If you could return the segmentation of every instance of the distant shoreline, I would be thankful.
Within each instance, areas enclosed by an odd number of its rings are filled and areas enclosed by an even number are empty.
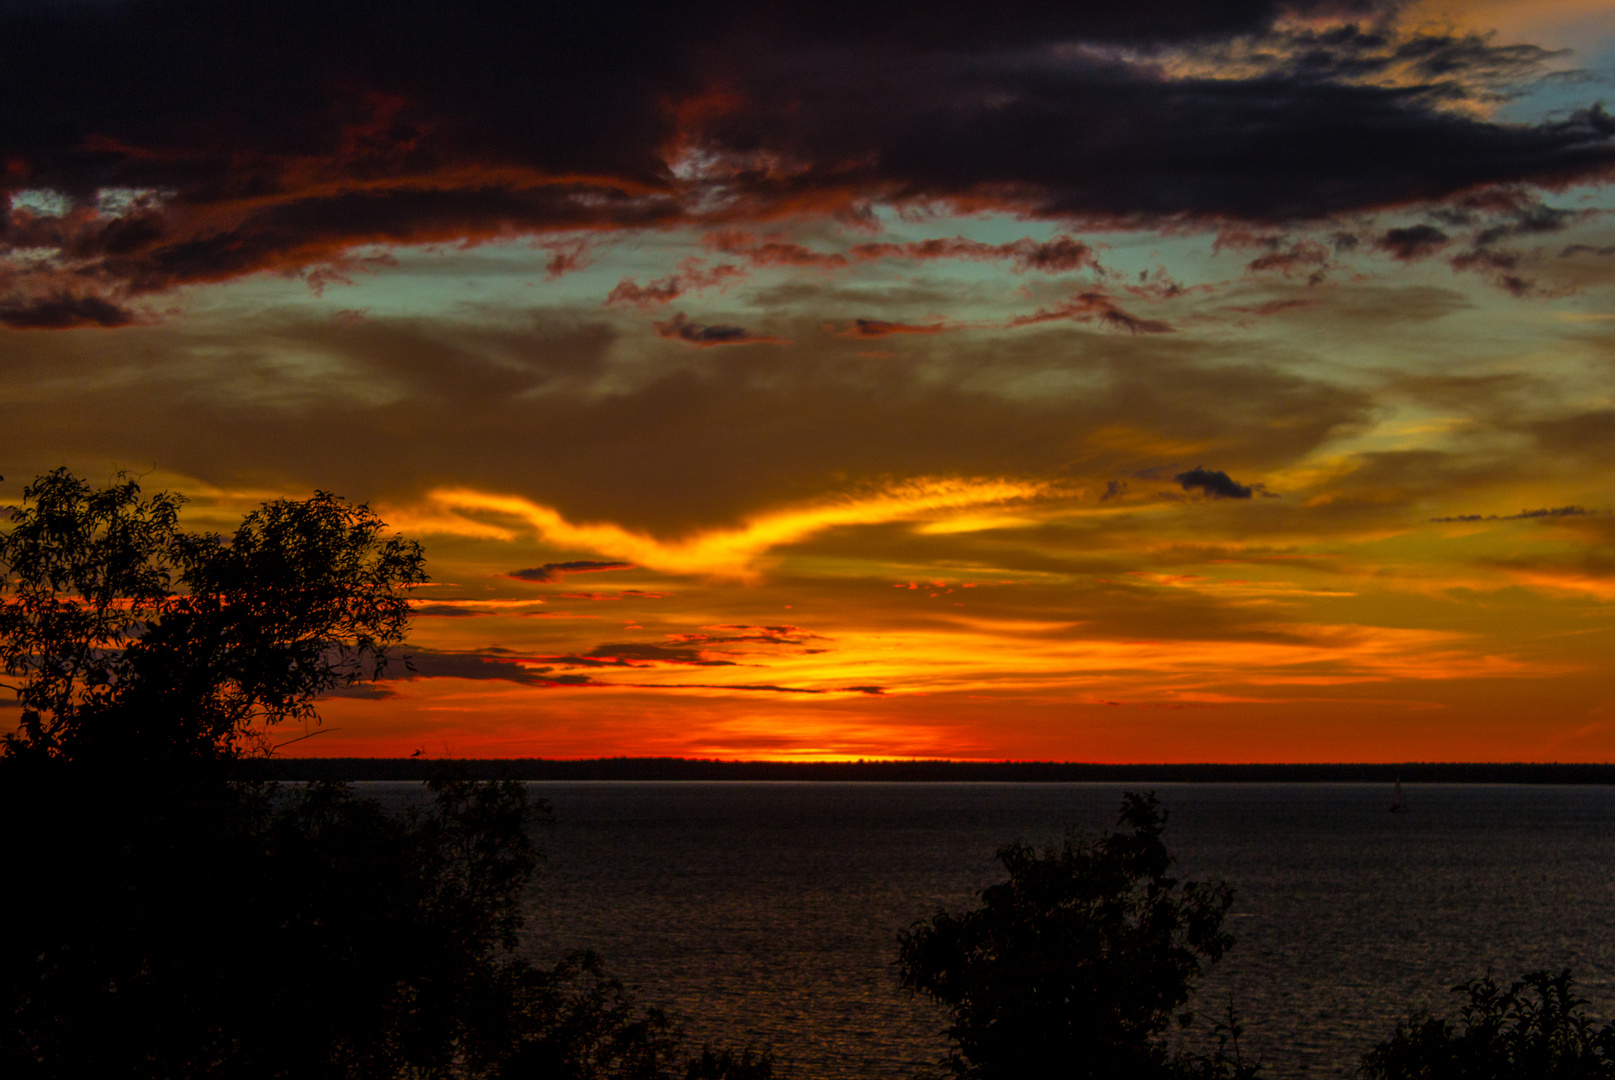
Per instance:
[[[1061,762],[883,761],[833,762],[734,761],[668,758],[538,759],[274,758],[265,764],[271,777],[287,780],[425,780],[442,764],[451,764],[478,779],[638,781],[1011,782],[1219,783],[1284,782],[1337,783],[1413,783],[1615,784],[1615,764],[1504,763],[1106,764]]]

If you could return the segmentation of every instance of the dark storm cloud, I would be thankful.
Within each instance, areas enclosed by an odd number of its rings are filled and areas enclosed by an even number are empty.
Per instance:
[[[15,329],[62,329],[89,326],[111,328],[131,325],[137,321],[134,315],[116,304],[97,296],[74,296],[63,292],[36,299],[20,297],[0,300],[0,324]]]
[[[1184,491],[1199,490],[1213,498],[1251,499],[1254,488],[1234,481],[1226,472],[1198,468],[1177,474],[1173,477],[1181,486]]]
[[[609,5],[532,5],[476,0],[454,7],[301,0],[122,0],[118,3],[0,6],[0,93],[10,106],[0,149],[0,191],[49,191],[66,200],[63,214],[15,201],[0,228],[0,248],[56,252],[3,285],[11,326],[122,325],[130,297],[263,271],[341,274],[355,247],[699,223],[718,227],[791,212],[865,215],[874,200],[1129,221],[1292,220],[1445,197],[1486,185],[1576,181],[1610,166],[1615,121],[1596,107],[1533,126],[1496,123],[1448,105],[1495,96],[1499,83],[1532,73],[1547,54],[1471,36],[1400,35],[1386,19],[1399,5],[1341,0],[1145,0],[1121,5],[957,0],[942,4],[670,2],[623,13]],[[1265,44],[1242,78],[1173,77],[1159,59],[1168,48],[1213,64],[1225,42],[1245,34]],[[995,254],[1026,270],[1065,272],[1092,259],[1070,240]],[[1284,29],[1287,14],[1355,17],[1359,24],[1328,31]],[[40,291],[40,275],[74,274],[72,301]],[[579,264],[582,248],[555,246],[552,274]],[[789,261],[812,251],[760,246],[753,260]],[[875,258],[929,258],[894,244]],[[626,302],[655,302],[674,285],[635,295]]]
[[[1411,261],[1426,257],[1447,244],[1451,238],[1438,228],[1425,224],[1388,229],[1375,245],[1401,261]]]
[[[512,571],[507,576],[515,580],[540,583],[550,583],[562,581],[569,574],[623,570],[634,568],[634,564],[623,562],[578,560],[566,562],[548,563],[538,567]]]
[[[1538,126],[1501,126],[1445,107],[1451,85],[1381,86],[1342,80],[1304,68],[1281,68],[1247,79],[1170,79],[1120,61],[984,57],[972,66],[920,55],[873,70],[854,66],[791,73],[773,90],[759,87],[740,104],[702,118],[699,143],[712,148],[740,147],[787,162],[869,162],[839,174],[895,198],[975,200],[1036,213],[1143,220],[1185,216],[1279,222],[1439,197],[1482,185],[1517,180],[1567,178],[1608,167],[1612,119],[1597,108]],[[804,199],[815,191],[816,173],[793,169],[757,177],[744,193],[761,205],[768,197]]]

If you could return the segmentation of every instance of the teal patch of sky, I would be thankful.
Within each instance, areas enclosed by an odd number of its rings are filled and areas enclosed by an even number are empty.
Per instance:
[[[61,193],[46,189],[26,189],[13,192],[9,198],[11,211],[26,210],[38,216],[47,217],[58,217],[67,213],[71,208],[71,204],[67,197]]]
[[[263,273],[226,285],[188,289],[185,309],[199,317],[279,310],[327,318],[351,311],[375,318],[462,318],[470,312],[564,309],[620,319],[640,314],[631,309],[612,312],[604,302],[619,280],[630,277],[642,286],[676,272],[679,261],[693,256],[713,265],[746,261],[705,246],[700,229],[594,234],[580,268],[554,277],[545,268],[554,253],[542,245],[545,238],[565,246],[580,237],[525,238],[480,244],[356,249],[349,254],[360,264],[316,293],[303,278]],[[1217,252],[1213,233],[1089,230],[1067,222],[1031,220],[1010,215],[939,216],[922,221],[905,220],[888,208],[876,211],[877,230],[815,225],[781,231],[826,254],[872,240],[901,242],[960,236],[992,245],[1028,238],[1041,243],[1065,232],[1095,247],[1109,275],[1104,283],[1117,287],[1162,269],[1182,285],[1233,284],[1260,250],[1228,247]],[[692,319],[702,312],[757,311],[752,296],[774,283],[817,276],[842,288],[888,285],[895,280],[923,281],[957,297],[950,310],[931,313],[952,320],[993,318],[1018,313],[1016,291],[1090,287],[1092,271],[1052,275],[1012,272],[1011,262],[948,260],[924,263],[882,260],[838,269],[783,267],[749,268],[749,278],[728,288],[687,295],[664,310],[689,309]],[[1551,197],[1554,204],[1599,208],[1615,194],[1606,189],[1580,188]],[[1372,272],[1392,268],[1377,254],[1361,253],[1346,260]],[[1413,275],[1452,286],[1454,275],[1442,265]],[[377,255],[389,255],[391,262],[362,262]]]
[[[1514,87],[1513,96],[1495,113],[1495,118],[1507,123],[1534,123],[1563,118],[1571,112],[1609,101],[1615,94],[1615,23],[1611,27],[1574,42],[1564,55],[1551,63],[1552,71],[1545,76]]]
[[[329,316],[346,311],[377,318],[438,318],[459,315],[467,305],[518,310],[559,305],[600,306],[616,280],[601,261],[583,270],[553,276],[545,269],[553,254],[529,238],[468,246],[444,245],[361,248],[348,253],[361,264],[315,291],[304,276],[258,274],[229,284],[193,290],[186,307],[195,315],[253,310],[286,309]],[[392,263],[362,263],[365,258],[387,255]],[[596,255],[609,255],[609,245]]]
[[[600,311],[612,289],[624,277],[643,285],[676,272],[679,261],[694,256],[709,265],[745,262],[704,245],[700,229],[592,234],[580,268],[555,277],[546,268],[554,253],[542,243],[572,244],[583,235],[516,239],[478,244],[358,248],[348,254],[360,263],[316,292],[304,277],[261,273],[226,285],[189,289],[186,308],[196,316],[282,309],[332,316],[345,311],[377,318],[450,318],[464,314],[466,307],[520,310],[537,307]],[[1086,230],[1065,222],[1032,220],[1009,215],[940,216],[922,221],[905,220],[889,207],[875,211],[878,229],[798,229],[809,247],[828,253],[873,240],[901,242],[961,236],[991,245],[1028,238],[1041,243],[1065,232],[1098,248],[1102,265],[1128,278],[1163,267],[1185,285],[1227,278],[1230,260],[1226,255],[1212,259],[1212,236]],[[927,276],[941,276],[961,288],[1013,281],[1005,262],[949,260],[924,266]],[[680,302],[726,308],[742,307],[747,291],[815,269],[807,267],[750,268],[750,278],[725,292],[714,289]],[[838,279],[867,282],[920,272],[919,264],[882,260],[829,273]],[[393,263],[362,261],[385,254]],[[1085,278],[1089,275],[1066,274],[1061,279]]]

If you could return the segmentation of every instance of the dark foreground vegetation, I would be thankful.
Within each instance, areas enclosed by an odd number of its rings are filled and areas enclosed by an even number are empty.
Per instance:
[[[423,806],[392,814],[331,776],[283,789],[271,769],[277,723],[310,719],[319,696],[383,672],[408,628],[408,589],[426,579],[419,545],[390,536],[370,510],[328,495],[264,504],[228,539],[179,529],[177,497],[144,497],[132,480],[98,491],[61,469],[34,481],[0,537],[0,660],[21,709],[0,750],[0,810],[6,822],[0,912],[0,1076],[24,1078],[487,1078],[500,1080],[768,1080],[775,1068],[768,1052],[689,1046],[665,1013],[638,1005],[588,953],[541,967],[519,954],[520,900],[539,863],[529,827],[548,811],[515,781],[433,771]],[[1019,843],[999,852],[1008,880],[983,890],[979,907],[915,923],[897,942],[901,985],[947,1009],[949,1050],[940,1077],[1243,1080],[1262,1068],[1242,1055],[1237,1018],[1207,1024],[1190,1008],[1196,979],[1234,944],[1222,925],[1233,895],[1225,884],[1177,881],[1163,836],[1167,816],[1152,795],[1127,795],[1115,831],[1040,853]],[[1369,1080],[1615,1080],[1615,1030],[1586,1018],[1569,975],[1536,972],[1504,989],[1489,979],[1458,988],[1468,999],[1456,1021],[1413,1014],[1362,1062]]]
[[[1161,838],[1167,817],[1153,796],[1127,795],[1117,831],[1096,839],[1069,837],[1062,848],[1041,854],[1024,844],[1009,845],[998,855],[1010,878],[981,892],[982,907],[959,914],[943,912],[899,935],[899,962],[903,987],[941,1002],[950,1012],[948,1075],[993,1080],[1032,1076],[1091,1078],[1250,1077],[1258,1065],[1241,1057],[1234,1021],[1214,1029],[1221,1043],[1213,1054],[1170,1053],[1165,1035],[1171,1021],[1190,1024],[1194,1014],[1183,1012],[1203,963],[1216,962],[1234,941],[1221,927],[1234,895],[1226,884],[1181,883],[1170,875],[1172,860]]]
[[[1203,965],[1216,962],[1235,942],[1221,927],[1234,895],[1224,883],[1180,883],[1170,875],[1172,860],[1161,838],[1167,816],[1152,795],[1125,795],[1117,830],[1097,838],[1069,837],[1063,847],[1039,853],[1019,843],[998,852],[1009,880],[982,890],[980,907],[961,913],[941,912],[899,936],[899,963],[903,987],[941,1002],[950,1011],[949,1051],[938,1076],[980,1080],[1051,1076],[1076,1080],[1245,1080],[1262,1075],[1262,1063],[1241,1053],[1239,1022],[1232,1005],[1208,1028],[1189,1004]],[[1555,974],[1535,970],[1504,988],[1489,976],[1452,988],[1464,998],[1457,1020],[1413,1012],[1359,1063],[1364,1080],[1615,1080],[1615,1024],[1599,1025],[1587,1015],[1568,969]],[[1180,1027],[1178,1046],[1198,1023],[1211,1050],[1172,1050],[1171,1027]]]
[[[527,828],[543,812],[516,782],[433,776],[425,808],[393,815],[334,780],[286,791],[256,775],[280,720],[308,718],[319,695],[378,673],[408,627],[408,588],[426,579],[419,545],[387,536],[371,511],[328,495],[265,504],[228,539],[179,529],[176,497],[143,497],[133,481],[99,491],[61,470],[34,481],[0,541],[6,593],[0,605],[0,658],[22,710],[0,753],[0,810],[7,824],[0,906],[0,1075],[11,1077],[183,1078],[462,1077],[657,1080],[766,1080],[773,1068],[764,1054],[688,1048],[664,1013],[640,1007],[585,954],[539,968],[516,953],[521,894],[538,862]]]
[[[1360,1072],[1369,1080],[1593,1080],[1615,1077],[1615,1024],[1598,1025],[1582,1010],[1586,1002],[1574,995],[1572,974],[1567,970],[1554,974],[1537,970],[1503,988],[1489,976],[1452,988],[1465,998],[1457,1021],[1417,1012],[1399,1024],[1394,1035],[1365,1056]]]

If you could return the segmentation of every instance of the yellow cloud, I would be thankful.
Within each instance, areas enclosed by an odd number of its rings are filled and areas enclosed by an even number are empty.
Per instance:
[[[759,560],[773,549],[802,541],[832,528],[907,521],[944,522],[953,518],[979,519],[968,511],[985,506],[1023,502],[1056,494],[1053,484],[1011,479],[920,478],[869,491],[794,505],[754,516],[735,528],[703,530],[672,542],[610,522],[574,523],[553,508],[519,496],[490,493],[467,488],[441,488],[428,493],[426,507],[390,509],[388,519],[405,531],[508,540],[529,532],[562,549],[592,551],[664,572],[744,579],[756,577]]]

